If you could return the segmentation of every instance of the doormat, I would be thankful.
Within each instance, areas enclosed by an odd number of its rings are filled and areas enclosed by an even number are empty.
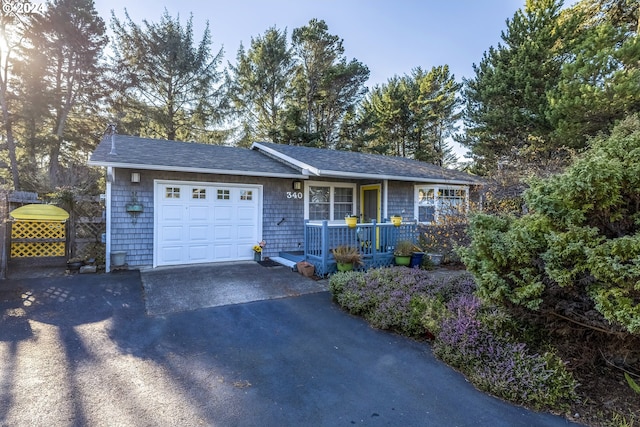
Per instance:
[[[265,267],[279,267],[283,265],[271,260],[260,260],[262,261],[258,261],[258,264]]]

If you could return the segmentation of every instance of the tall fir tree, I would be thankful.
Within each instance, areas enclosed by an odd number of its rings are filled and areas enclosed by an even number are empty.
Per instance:
[[[291,81],[291,76],[294,65],[292,54],[287,41],[287,32],[272,27],[261,36],[251,39],[251,45],[247,52],[241,44],[237,54],[236,65],[229,65],[230,73],[228,78],[230,98],[238,114],[242,124],[242,135],[240,145],[248,145],[254,140],[270,140],[274,142],[281,142],[281,137],[286,97]]]
[[[112,26],[115,38],[113,46],[114,54],[113,66],[115,95],[111,102],[112,112],[125,132],[145,136],[177,140],[214,142],[220,140],[220,135],[212,129],[212,125],[221,123],[224,117],[223,111],[225,104],[222,73],[218,68],[222,57],[222,48],[213,56],[211,52],[211,39],[208,23],[200,40],[196,45],[193,32],[193,16],[182,26],[179,16],[173,19],[165,9],[159,23],[143,22],[143,26],[136,25],[127,14],[124,23],[112,15]]]
[[[360,139],[359,146],[368,151],[383,154],[412,158],[447,167],[457,162],[457,158],[453,152],[450,142],[460,116],[460,93],[461,85],[449,71],[449,66],[432,67],[427,73],[419,67],[412,70],[410,75],[390,78],[386,83],[375,87],[360,104],[355,116],[359,121],[352,121],[344,124],[357,131],[349,133],[343,132],[344,137]]]
[[[344,54],[343,41],[337,36],[329,34],[327,25],[323,20],[312,19],[307,26],[294,29],[292,36],[292,45],[296,64],[291,95],[287,103],[286,122],[284,128],[284,139],[286,143],[318,146],[331,149],[337,142],[340,126],[347,112],[361,100],[366,91],[364,84],[370,75],[366,66],[354,59],[348,62]]]
[[[552,144],[553,127],[548,118],[550,107],[547,95],[559,83],[561,68],[569,47],[562,41],[573,36],[571,22],[560,19],[562,2],[558,0],[527,0],[525,9],[517,11],[511,20],[507,20],[507,29],[501,36],[503,42],[485,52],[480,63],[474,66],[475,78],[466,80],[464,93],[466,106],[464,114],[465,134],[459,141],[470,150],[479,171],[495,170],[498,164],[517,164],[523,162],[544,162],[555,155],[557,149]]]
[[[640,21],[640,2],[624,0],[583,0],[567,11],[582,23],[575,39],[571,60],[564,63],[558,86],[549,96],[552,108],[548,115],[555,128],[554,136],[557,142],[577,149],[585,149],[589,139],[603,132],[609,133],[616,122],[629,115],[640,111],[640,37],[639,33]]]
[[[16,109],[14,92],[11,86],[11,82],[13,74],[13,60],[15,59],[16,51],[21,45],[24,32],[24,23],[16,14],[6,13],[0,13],[0,106],[2,118],[2,139],[6,142],[7,152],[7,157],[9,161],[10,175],[12,185],[15,190],[20,189],[20,177],[18,165],[16,141],[14,133],[14,124]]]
[[[67,180],[62,175],[64,162],[73,162],[78,153],[87,153],[92,147],[93,141],[86,135],[98,125],[96,118],[100,100],[104,95],[102,54],[107,42],[104,22],[98,15],[92,0],[53,0],[42,15],[32,13],[25,33],[25,43],[21,50],[21,58],[16,65],[16,72],[22,82],[20,90],[25,96],[22,111],[22,120],[26,131],[23,135],[31,140],[24,143],[30,155],[35,157],[37,152],[40,160],[48,160],[48,179],[50,188],[54,188]]]

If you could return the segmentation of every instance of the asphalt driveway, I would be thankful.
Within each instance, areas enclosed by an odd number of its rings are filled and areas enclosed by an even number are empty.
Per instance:
[[[288,297],[149,316],[146,312],[143,288],[139,271],[106,274],[0,281],[0,426],[9,426],[315,426],[366,425],[439,426],[565,426],[571,424],[559,417],[527,411],[476,391],[464,378],[433,357],[429,345],[370,328],[363,320],[347,314],[331,302],[329,292],[317,292]]]

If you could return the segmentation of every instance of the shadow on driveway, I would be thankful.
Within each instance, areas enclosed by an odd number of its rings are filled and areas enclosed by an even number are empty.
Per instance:
[[[138,271],[0,282],[0,425],[23,426],[144,426],[205,425],[228,426],[330,426],[367,425],[508,427],[531,426],[551,427],[572,425],[561,417],[529,411],[478,392],[462,376],[433,357],[429,344],[370,328],[363,319],[349,315],[331,302],[330,292],[305,293],[291,289],[302,295],[151,316],[146,315],[142,285]],[[317,283],[285,270],[282,276],[312,284]],[[267,268],[259,276],[253,279],[256,284],[269,277]],[[188,277],[175,285],[190,283]]]

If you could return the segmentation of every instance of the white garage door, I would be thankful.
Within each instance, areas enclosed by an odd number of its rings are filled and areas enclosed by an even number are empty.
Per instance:
[[[170,265],[253,259],[252,247],[259,241],[260,233],[261,187],[248,185],[172,182],[156,181],[155,196],[156,227],[155,236],[155,265]]]

